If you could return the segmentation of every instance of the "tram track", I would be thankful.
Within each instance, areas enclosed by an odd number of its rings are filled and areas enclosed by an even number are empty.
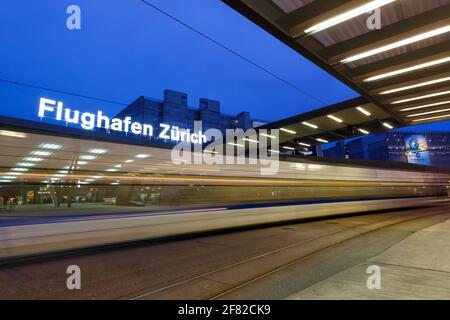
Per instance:
[[[429,213],[425,214],[419,212],[411,214],[410,211],[404,213],[400,212],[381,221],[377,221],[364,225],[357,225],[304,241],[301,241],[242,260],[204,273],[151,290],[129,298],[130,300],[151,299],[158,299],[168,297],[162,293],[169,291],[174,292],[180,287],[189,287],[190,284],[200,280],[213,279],[215,275],[241,267],[269,257],[276,259],[280,254],[297,249],[303,246],[315,246],[317,242],[323,242],[323,244],[308,252],[299,256],[284,262],[272,268],[263,271],[256,275],[250,277],[237,283],[232,284],[224,290],[219,291],[208,297],[208,299],[213,300],[219,299],[229,294],[255,282],[298,263],[307,258],[331,247],[356,238],[360,236],[386,228],[392,227],[417,220],[444,215],[448,215],[449,212],[446,206],[436,208]],[[169,293],[170,298],[174,296]]]

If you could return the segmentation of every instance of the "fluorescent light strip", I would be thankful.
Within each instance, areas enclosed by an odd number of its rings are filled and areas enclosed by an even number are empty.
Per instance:
[[[16,165],[20,167],[32,167],[36,165],[35,163],[27,162],[18,162]]]
[[[106,149],[95,148],[93,148],[89,150],[88,153],[100,154],[104,154],[108,152],[107,151]]]
[[[330,141],[323,139],[319,138],[315,139],[319,142],[327,143]]]
[[[79,159],[84,160],[95,160],[97,157],[93,155],[81,155],[79,158]]]
[[[269,151],[272,153],[279,153],[279,151],[270,149]]]
[[[440,96],[450,94],[450,90],[448,91],[439,92],[422,96],[400,100],[392,102],[391,104],[398,104],[408,102],[425,99]]]
[[[24,159],[25,161],[34,162],[40,162],[44,160],[43,158],[33,157],[25,157]]]
[[[361,107],[357,107],[357,110],[364,114],[368,116],[371,116],[371,113],[366,110],[365,109]]]
[[[31,169],[23,168],[13,168],[10,170],[20,172],[25,172]]]
[[[46,143],[42,143],[44,144],[40,144],[39,147],[40,148],[53,150],[57,150],[62,148],[63,146],[58,144]]]
[[[291,134],[296,134],[296,132],[295,131],[283,128],[280,128],[280,130]]]
[[[394,89],[381,92],[380,95],[382,95],[399,92],[408,90],[425,86],[427,86],[439,83],[450,81],[450,77],[444,77],[446,78],[442,78],[424,82],[413,85],[402,87]]]
[[[447,115],[436,116],[427,118],[417,119],[413,120],[413,122],[420,122],[430,120],[445,118],[450,117],[450,114],[445,114]]]
[[[245,146],[241,144],[233,143],[231,143],[231,142],[227,144],[238,147],[245,147]]]
[[[318,129],[318,126],[311,123],[306,122],[302,122],[303,125],[310,127],[314,129]]]
[[[399,41],[370,50],[360,53],[341,60],[341,63],[348,63],[363,59],[368,57],[388,51],[420,41],[436,36],[449,32],[450,32],[450,25],[446,25],[446,26],[431,30]]]
[[[25,133],[12,131],[6,130],[0,130],[0,135],[9,137],[20,138],[25,138],[28,136]]]
[[[399,110],[401,111],[410,111],[420,109],[436,106],[444,105],[446,104],[450,104],[450,100],[445,101],[436,103],[434,103],[420,106],[412,107]]]
[[[36,151],[32,151],[31,153],[32,155],[43,156],[48,156],[52,155],[52,152],[37,150]]]
[[[276,136],[271,135],[263,133],[260,133],[261,136],[267,137],[272,139],[276,139]]]
[[[450,111],[450,108],[446,108],[448,109],[443,109],[432,111],[420,113],[409,115],[406,117],[414,117],[419,116],[432,114],[448,111]]]
[[[327,117],[339,123],[343,123],[343,120],[339,118],[332,115],[327,115]]]
[[[299,142],[298,144],[306,147],[311,147],[311,145],[310,144],[306,144],[306,143]]]
[[[284,148],[284,149],[293,151],[296,149],[294,148],[286,146],[281,147]]]
[[[307,34],[311,34],[319,32],[327,29],[339,24],[376,9],[393,2],[397,0],[375,0],[355,8],[354,8],[336,16],[314,25],[303,31]]]
[[[362,129],[358,129],[358,131],[364,134],[369,134],[371,133],[366,130]]]
[[[243,140],[248,142],[259,143],[259,141],[254,139],[247,138],[243,138]]]
[[[217,154],[219,153],[217,151],[207,150],[203,150],[204,153]]]
[[[384,122],[383,125],[384,126],[389,129],[394,129],[394,127],[390,124],[386,122]]]
[[[149,155],[145,154],[138,154],[134,157],[141,159],[144,159],[150,157]]]
[[[391,77],[418,70],[437,65],[442,64],[448,62],[450,62],[450,57],[446,57],[446,58],[439,59],[424,63],[410,67],[401,69],[370,77],[362,81],[367,82],[371,82]]]

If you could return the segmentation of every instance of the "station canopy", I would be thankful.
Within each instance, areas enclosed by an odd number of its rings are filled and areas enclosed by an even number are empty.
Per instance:
[[[281,128],[281,143],[309,146],[384,131],[399,127],[450,120],[450,0],[235,0],[222,0],[227,4],[359,93],[361,97],[270,124],[264,128]]]

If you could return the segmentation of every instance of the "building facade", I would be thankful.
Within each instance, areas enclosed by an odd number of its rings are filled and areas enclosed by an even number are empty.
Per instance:
[[[323,156],[327,158],[343,158],[365,160],[371,160],[388,161],[408,163],[432,166],[443,168],[450,168],[450,132],[389,132],[380,134],[358,138],[345,143],[340,141],[333,147],[323,151]]]
[[[130,117],[135,121],[151,124],[155,129],[155,135],[157,138],[161,131],[160,124],[163,123],[172,126],[176,126],[182,129],[189,129],[192,133],[195,130],[194,125],[194,121],[202,121],[202,131],[204,132],[209,129],[219,129],[225,137],[225,129],[243,129],[244,131],[258,126],[265,123],[262,121],[252,119],[249,112],[242,112],[236,115],[230,115],[222,113],[220,102],[215,100],[204,98],[200,98],[198,108],[188,107],[188,96],[186,93],[169,90],[164,90],[164,100],[160,101],[142,96],[121,111],[116,117],[121,118]],[[163,144],[173,144],[173,141],[158,138],[156,142]]]

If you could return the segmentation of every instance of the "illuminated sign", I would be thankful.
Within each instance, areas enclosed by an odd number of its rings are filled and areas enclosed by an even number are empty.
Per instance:
[[[62,102],[40,97],[38,116],[41,118],[47,117],[73,124],[79,124],[82,129],[89,130],[96,128],[104,128],[104,129],[118,132],[131,133],[137,135],[152,137],[154,136],[154,130],[153,125],[149,124],[132,121],[132,118],[128,116],[123,119],[117,118],[112,119],[106,115],[100,110],[95,113],[86,112],[82,113],[78,110],[73,110],[64,106]],[[203,134],[201,130],[197,132],[191,133],[190,129],[183,129],[176,126],[172,126],[168,124],[159,123],[159,138],[176,142],[184,142],[198,144],[207,143],[207,137]]]
[[[426,136],[423,134],[406,134],[405,139],[406,154],[408,161],[408,163],[426,165],[431,165],[431,160],[430,153],[428,150],[428,145]]]

